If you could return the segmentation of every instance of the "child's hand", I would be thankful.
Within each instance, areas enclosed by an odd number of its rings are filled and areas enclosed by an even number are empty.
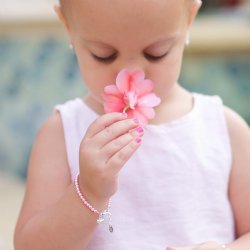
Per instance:
[[[223,250],[223,249],[225,250],[225,248],[221,245],[215,242],[207,242],[197,245],[193,246],[179,247],[167,247],[166,250]]]
[[[118,177],[119,172],[123,166],[138,148],[141,142],[141,137],[143,134],[143,129],[139,125],[139,121],[136,119],[127,119],[126,114],[116,113],[109,113],[102,116],[92,123],[88,129],[85,136],[82,141],[80,147],[80,173],[79,180],[82,191],[86,196],[87,198],[91,198],[95,201],[106,201],[117,191]]]

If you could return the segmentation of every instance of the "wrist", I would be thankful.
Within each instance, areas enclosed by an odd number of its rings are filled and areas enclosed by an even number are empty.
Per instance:
[[[81,188],[79,184],[79,174],[78,174],[74,182],[75,186],[76,193],[77,193],[80,199],[85,206],[87,208],[93,213],[97,215],[98,215],[97,223],[100,224],[106,221],[109,223],[109,231],[112,232],[113,232],[113,228],[111,224],[111,220],[110,203],[110,199],[108,202],[105,209],[101,210],[98,209],[92,205],[94,204],[89,202],[89,198],[86,198],[85,194],[82,193]]]
[[[90,185],[87,185],[81,177],[80,174],[78,174],[75,180],[75,188],[76,186],[76,181],[78,182],[79,188],[80,191],[89,203],[99,211],[102,211],[106,209],[109,203],[110,199],[110,197],[104,197],[100,195],[97,195],[96,193]]]

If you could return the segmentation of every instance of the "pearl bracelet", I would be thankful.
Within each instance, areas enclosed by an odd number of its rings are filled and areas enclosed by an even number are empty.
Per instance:
[[[227,246],[223,244],[222,246],[221,244],[222,249],[225,250],[231,250],[231,249],[227,247]]]
[[[78,195],[81,200],[86,207],[92,212],[98,215],[97,223],[100,224],[107,220],[109,224],[109,230],[112,234],[113,230],[113,226],[111,224],[111,216],[110,207],[111,203],[109,199],[109,201],[107,209],[106,209],[102,212],[100,212],[91,205],[83,195],[80,190],[79,181],[79,173],[75,179],[74,184],[75,182],[75,188]]]

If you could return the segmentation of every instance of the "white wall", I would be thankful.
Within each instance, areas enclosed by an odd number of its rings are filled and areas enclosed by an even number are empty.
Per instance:
[[[48,20],[55,19],[56,17],[53,10],[53,5],[58,2],[56,1],[58,0],[0,0],[0,22],[3,21],[25,21]]]

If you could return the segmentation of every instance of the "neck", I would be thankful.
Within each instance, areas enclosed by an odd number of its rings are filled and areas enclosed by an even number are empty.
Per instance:
[[[98,102],[94,97],[89,94],[87,94],[83,99],[86,105],[90,108],[96,113],[99,115],[103,115],[104,113],[104,111],[102,103]]]
[[[156,115],[155,115],[154,119],[150,120],[149,124],[160,124],[169,122],[179,118],[192,110],[193,104],[192,95],[178,84],[175,84],[172,89],[170,89],[168,94],[158,107],[156,107],[155,110]]]

